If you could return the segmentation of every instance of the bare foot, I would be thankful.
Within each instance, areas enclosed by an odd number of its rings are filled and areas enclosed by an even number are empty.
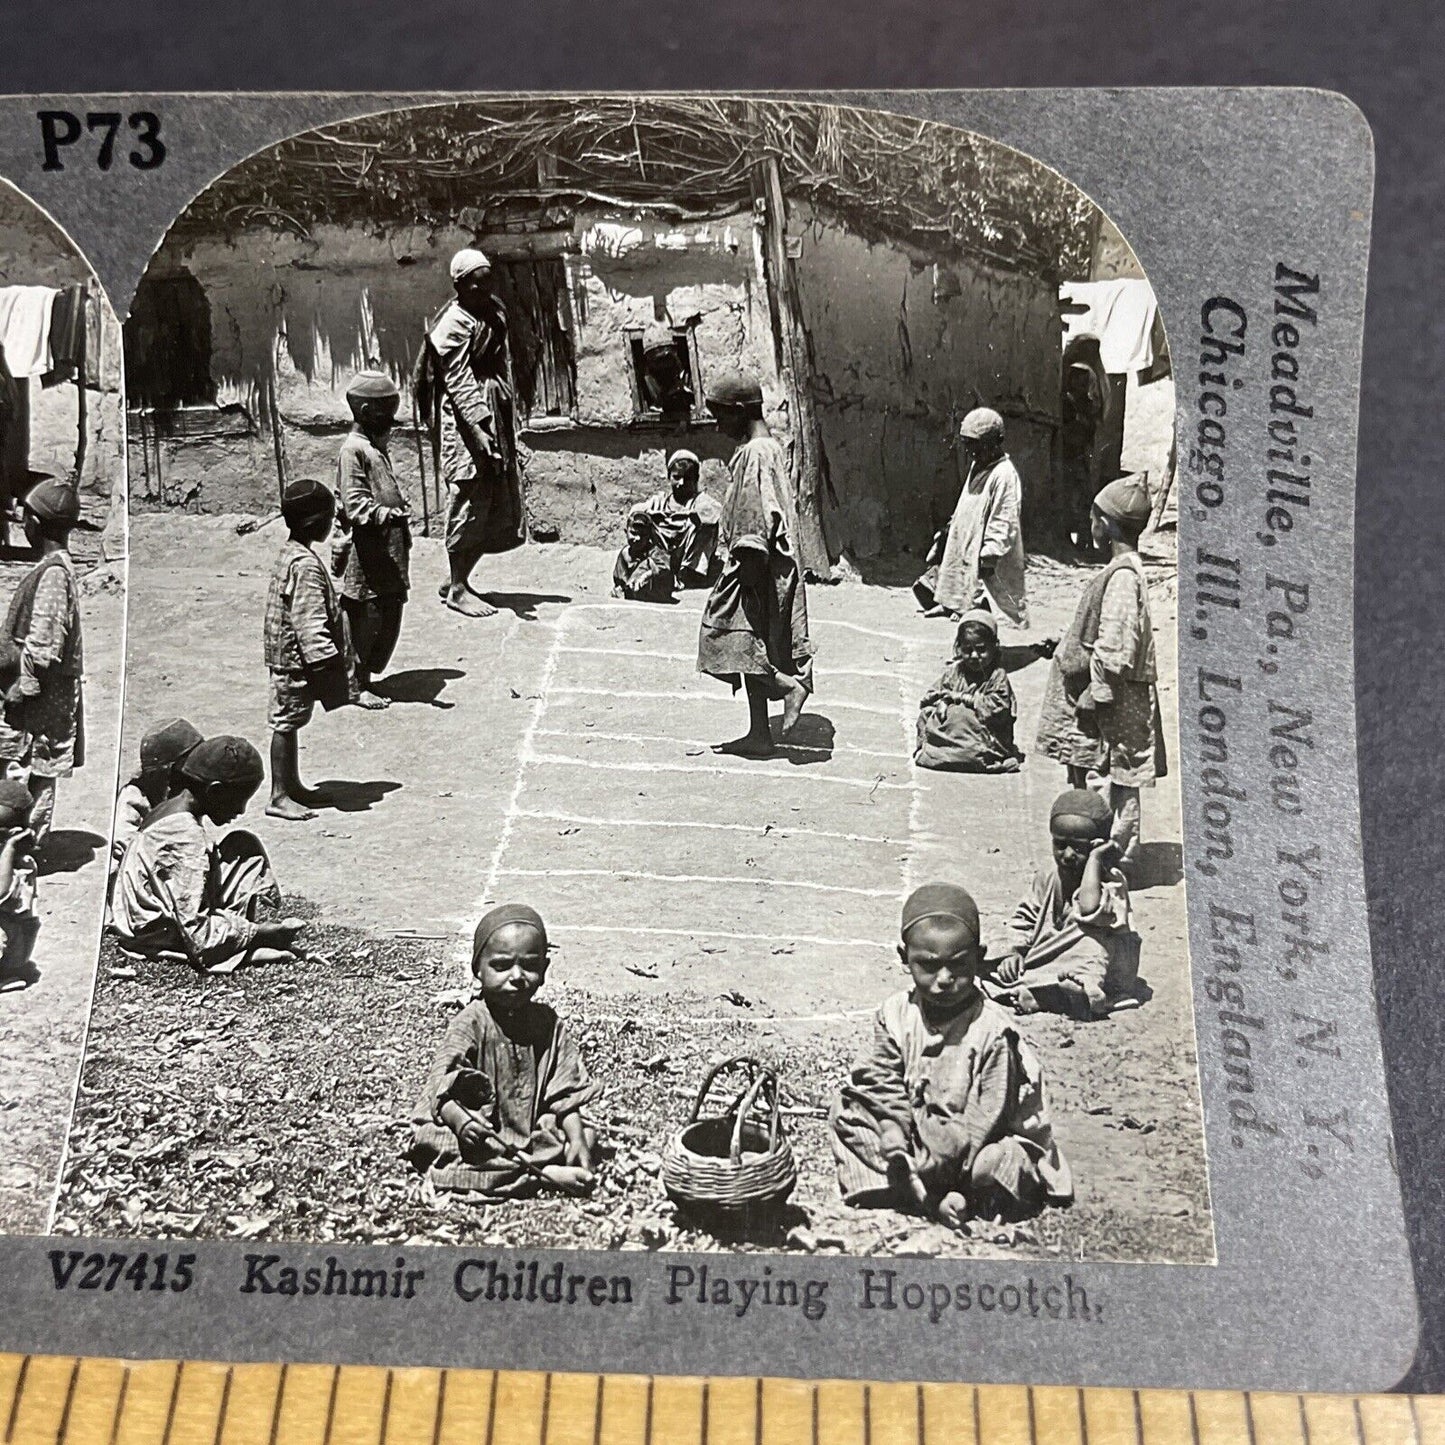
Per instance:
[[[495,615],[497,609],[478,595],[465,588],[448,588],[444,597],[445,606],[467,617],[483,618]]]
[[[950,1192],[943,1197],[938,1206],[938,1217],[941,1223],[954,1230],[962,1230],[968,1221],[970,1213],[966,1197],[959,1192]]]
[[[799,721],[808,696],[807,691],[801,683],[793,682],[789,687],[783,703],[781,736],[786,737]]]
[[[949,610],[940,604],[936,604],[925,609],[923,614],[925,617],[932,618],[949,616]]]
[[[316,813],[290,797],[284,796],[272,799],[264,811],[268,816],[290,821],[304,821],[316,818]]]
[[[366,710],[382,710],[388,708],[391,704],[391,700],[372,691],[367,690],[359,693],[355,700],[355,705]]]
[[[749,734],[732,741],[713,746],[711,751],[716,754],[759,760],[770,758],[776,755],[776,749],[771,737],[759,737]]]
[[[547,1165],[541,1171],[549,1183],[571,1194],[583,1194],[591,1191],[595,1177],[592,1171],[576,1165]]]

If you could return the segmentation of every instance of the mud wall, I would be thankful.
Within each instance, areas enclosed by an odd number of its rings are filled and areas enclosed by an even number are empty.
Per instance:
[[[1054,482],[1054,439],[1058,423],[1061,333],[1056,286],[1050,281],[963,262],[938,267],[900,248],[870,244],[823,218],[804,213],[797,219],[799,292],[814,355],[814,395],[836,500],[826,519],[831,542],[859,557],[925,550],[933,533],[951,515],[962,482],[955,439],[962,415],[978,404],[992,406],[1006,418],[1007,448],[1024,482],[1026,545],[1031,525],[1046,521]]]
[[[91,281],[93,301],[100,307],[99,390],[88,389],[85,399],[86,453],[80,478],[81,488],[99,500],[122,492],[123,418],[121,382],[122,358],[120,326],[87,265],[61,230],[36,207],[9,186],[0,181],[0,286],[31,285],[62,287],[75,282]],[[73,473],[79,433],[80,388],[68,382],[44,389],[36,377],[28,382],[30,396],[29,459],[31,467],[64,476]]]
[[[138,503],[212,512],[261,512],[275,507],[279,451],[286,476],[332,479],[338,446],[351,421],[343,392],[356,371],[379,366],[403,385],[402,422],[390,442],[394,466],[420,517],[424,471],[436,506],[430,456],[412,426],[409,378],[426,323],[452,294],[446,266],[456,248],[477,243],[494,255],[566,252],[577,381],[576,416],[524,427],[518,441],[533,522],[552,523],[569,542],[614,540],[628,505],[663,484],[666,451],[684,444],[704,457],[704,486],[721,489],[728,446],[711,424],[635,424],[625,329],[640,326],[647,342],[694,318],[702,375],[743,366],[763,375],[771,417],[785,427],[751,217],[680,227],[597,214],[578,215],[569,234],[481,236],[459,230],[319,228],[306,238],[259,229],[161,250],[151,274],[187,272],[200,281],[210,307],[216,410],[190,409],[181,435],[157,436],[154,420],[137,416],[131,428],[133,490]],[[279,437],[270,424],[269,397],[274,394]]]

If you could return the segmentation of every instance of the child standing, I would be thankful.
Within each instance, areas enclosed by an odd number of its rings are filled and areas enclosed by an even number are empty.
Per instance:
[[[267,815],[298,822],[316,816],[307,804],[321,799],[299,781],[298,733],[310,720],[317,701],[328,711],[355,700],[355,685],[350,663],[350,644],[345,621],[329,572],[311,548],[330,534],[335,514],[335,497],[324,485],[313,480],[300,480],[285,488],[281,509],[290,537],[273,565],[265,617],[264,648],[271,681],[271,794]]]
[[[1091,532],[1096,548],[1109,552],[1111,561],[1085,588],[1069,631],[1054,656],[1042,705],[1037,742],[1038,752],[1066,766],[1070,787],[1084,787],[1093,779],[1106,780],[1113,817],[1111,833],[1126,868],[1137,860],[1141,830],[1140,789],[1167,775],[1167,762],[1158,702],[1156,660],[1146,579],[1138,551],[1138,540],[1149,520],[1151,505],[1147,490],[1136,476],[1113,481],[1096,495],[1091,512]]]
[[[225,735],[204,740],[181,763],[180,791],[152,811],[126,848],[114,884],[111,927],[124,949],[150,958],[188,962],[201,972],[226,973],[243,964],[292,960],[296,936],[306,927],[302,919],[255,922],[262,904],[278,905],[281,894],[263,846],[255,836],[239,828],[213,843],[204,823],[225,826],[239,817],[265,778],[260,753],[242,738]]]
[[[523,904],[506,904],[488,911],[475,930],[472,964],[477,996],[451,1020],[412,1119],[411,1161],[436,1187],[504,1197],[533,1192],[543,1184],[577,1194],[591,1186],[593,1137],[583,1123],[581,1108],[599,1094],[598,1085],[590,1079],[573,1036],[551,1008],[534,998],[544,983],[548,964],[548,935],[539,913]]]
[[[178,767],[203,739],[199,731],[186,719],[175,718],[152,726],[142,737],[139,752],[139,770],[121,790],[117,799],[111,850],[112,872],[117,867],[128,843],[154,808],[175,794],[182,785]]]
[[[921,768],[976,773],[1008,773],[1018,771],[1022,759],[1014,740],[1016,705],[1013,690],[1000,660],[996,620],[990,612],[977,610],[966,613],[959,623],[952,656],[937,684],[921,698],[914,760]]]
[[[629,513],[626,524],[626,540],[616,559],[613,576],[613,595],[633,600],[652,602],[673,602],[675,581],[668,552],[657,533],[654,522],[643,507],[637,506]]]
[[[971,1217],[1018,1219],[1035,1213],[1046,1203],[1070,1202],[1073,1192],[1070,1171],[1053,1139],[1039,1065],[1004,1011],[981,995],[977,980],[983,966],[978,909],[966,889],[936,882],[915,890],[904,903],[899,956],[914,985],[887,999],[875,1018],[872,1044],[857,1060],[830,1119],[840,1188],[846,1202],[858,1205],[879,1204],[925,1212],[956,1229]]]
[[[1112,1010],[1116,999],[1132,990],[1138,972],[1139,938],[1130,928],[1130,903],[1126,878],[1114,863],[1118,849],[1111,836],[1113,817],[1108,804],[1094,790],[1067,790],[1056,799],[1049,814],[1054,866],[1037,869],[1030,892],[1019,904],[1010,923],[1008,949],[986,986],[991,996],[1023,1013],[1045,1010],[1085,1018],[1104,1016]]]
[[[40,925],[36,912],[36,863],[33,853],[34,839],[28,824],[33,803],[29,789],[16,779],[0,779],[0,992],[27,987],[35,978],[31,960]]]

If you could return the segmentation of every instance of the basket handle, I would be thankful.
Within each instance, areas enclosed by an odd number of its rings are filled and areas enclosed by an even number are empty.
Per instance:
[[[758,1067],[754,1060],[747,1056],[738,1056],[717,1063],[708,1073],[694,1101],[688,1121],[689,1125],[697,1122],[712,1087],[719,1075],[728,1070],[740,1066],[748,1068],[750,1080]]]
[[[733,1129],[730,1150],[730,1161],[735,1165],[741,1162],[741,1139],[744,1122],[753,1110],[760,1095],[766,1096],[771,1104],[768,1143],[768,1153],[776,1152],[780,1130],[780,1099],[776,1073],[771,1069],[759,1066],[751,1058],[747,1063],[757,1072],[750,1087],[739,1103]]]

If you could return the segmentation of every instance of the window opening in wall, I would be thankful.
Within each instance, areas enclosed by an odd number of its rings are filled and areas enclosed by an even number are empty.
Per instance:
[[[127,403],[129,407],[148,407],[163,411],[193,406],[214,406],[217,390],[212,375],[212,343],[210,307],[202,285],[192,274],[182,273],[143,278],[138,285],[124,332],[124,354]]]
[[[643,328],[628,328],[625,333],[626,353],[632,390],[635,423],[688,421],[694,424],[705,424],[709,419],[705,404],[694,316],[682,325],[672,327],[669,335],[648,337]]]

